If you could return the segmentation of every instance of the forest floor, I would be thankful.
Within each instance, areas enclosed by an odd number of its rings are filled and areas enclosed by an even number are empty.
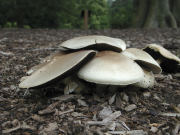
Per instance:
[[[103,93],[99,94],[95,92],[88,94],[76,94],[64,95],[62,89],[63,88],[51,87],[32,90],[28,93],[28,90],[18,88],[19,81],[21,77],[25,76],[26,71],[33,66],[38,64],[45,57],[57,51],[57,44],[76,36],[97,34],[120,38],[124,40],[127,44],[127,47],[133,47],[142,48],[149,43],[157,43],[162,45],[176,55],[180,56],[180,29],[166,29],[160,30],[156,29],[152,30],[129,29],[121,30],[90,30],[86,31],[80,30],[59,30],[37,29],[33,30],[17,29],[1,29],[0,32],[0,113],[0,134],[13,134],[17,135],[21,134],[26,135],[36,134],[49,135],[62,135],[67,134],[71,135],[75,134],[88,135],[96,134],[100,135],[123,134],[135,134],[139,135],[147,134],[151,135],[155,134],[160,135],[180,134],[180,77],[179,73],[171,74],[162,73],[161,75],[156,75],[156,84],[153,89],[133,90],[129,89],[121,90],[115,92]]]

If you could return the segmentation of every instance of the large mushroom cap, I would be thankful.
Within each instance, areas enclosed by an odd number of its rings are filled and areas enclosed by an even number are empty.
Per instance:
[[[142,79],[143,80],[141,80],[138,82],[134,84],[133,85],[137,87],[144,88],[152,88],[153,87],[155,82],[155,78],[153,73],[148,71],[144,69],[143,68],[144,74],[144,75]]]
[[[118,52],[122,52],[121,51],[126,49],[126,45],[124,41],[120,39],[116,38],[106,37],[108,36],[104,36],[90,35],[92,36],[88,36],[76,37],[66,41],[60,44],[61,49],[62,47],[68,51],[68,50],[72,50],[83,49],[81,48],[85,49],[100,50],[110,50]]]
[[[74,53],[63,55],[52,57],[54,58],[50,61],[46,63],[46,65],[38,69],[29,76],[24,79],[19,85],[20,88],[29,88],[38,86],[42,85],[59,77],[62,76],[67,73],[71,71],[75,68],[79,68],[78,67],[86,62],[96,54],[96,52],[92,50],[87,50],[83,51],[75,52]]]
[[[99,84],[122,85],[128,85],[134,83],[135,83],[141,80],[144,74],[142,68],[135,62],[129,58],[125,56],[120,53],[118,53],[110,51],[102,51],[97,54],[95,58],[94,58],[81,68],[78,73],[79,78],[83,79],[87,81]]]
[[[180,58],[179,58],[163,47],[159,45],[155,44],[149,44],[148,46],[143,49],[145,51],[150,54],[153,58],[159,62],[161,67],[164,70],[162,71],[169,72],[179,72]]]
[[[154,73],[159,73],[161,72],[161,68],[159,64],[154,60],[154,58],[144,51],[136,48],[130,48],[126,49],[126,50],[122,52],[122,54],[132,59],[133,60],[134,60],[139,64],[143,66],[147,67],[147,69],[148,69]]]

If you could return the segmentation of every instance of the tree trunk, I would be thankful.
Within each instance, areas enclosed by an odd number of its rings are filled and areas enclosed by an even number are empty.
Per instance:
[[[145,23],[143,25],[144,28],[155,27],[157,27],[156,14],[157,9],[158,11],[158,0],[151,0],[149,4],[148,3],[149,6],[147,12],[146,18],[145,19]]]
[[[176,20],[178,27],[180,27],[180,0],[171,0],[171,4],[172,2],[171,6],[171,10]]]
[[[135,27],[142,27],[143,23],[144,25],[145,16],[146,16],[147,2],[146,0],[135,0],[134,3],[134,7],[137,7],[136,16],[135,15],[132,23],[132,25]]]
[[[168,27],[177,28],[178,25],[177,24],[179,20],[178,20],[180,16],[178,11],[180,10],[180,0],[170,0],[172,1],[166,0],[135,0],[136,2],[135,8],[137,8],[136,14],[132,25],[134,27],[153,28],[164,28]]]

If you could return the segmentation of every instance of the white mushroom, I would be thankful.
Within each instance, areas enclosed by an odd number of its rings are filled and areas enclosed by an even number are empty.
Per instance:
[[[101,50],[111,50],[113,51],[120,52],[126,49],[126,45],[124,41],[120,39],[116,38],[113,38],[105,36],[91,35],[92,36],[88,36],[76,37],[71,39],[64,42],[59,45],[60,48],[63,48],[68,51],[69,50],[74,50],[84,49]]]
[[[38,86],[42,85],[59,77],[61,77],[63,76],[74,69],[75,68],[79,68],[80,64],[82,67],[82,65],[93,57],[96,53],[95,51],[91,50],[84,50],[86,51],[81,51],[68,54],[52,57],[54,58],[50,61],[46,63],[46,65],[38,69],[34,72],[28,77],[19,84],[20,89],[21,88],[29,88]]]
[[[142,79],[143,80],[141,80],[138,82],[134,84],[133,85],[137,87],[144,88],[152,88],[153,87],[155,82],[155,78],[153,73],[148,71],[144,69],[143,68],[144,74],[144,75]]]
[[[180,69],[179,64],[180,66],[180,58],[179,58],[163,47],[159,45],[155,44],[149,44],[150,45],[146,45],[148,46],[143,49],[143,50],[150,54],[154,59],[158,61],[160,65],[163,70],[163,71],[168,72],[176,72]]]
[[[122,54],[132,59],[133,60],[134,60],[140,65],[145,67],[154,73],[159,73],[161,72],[161,68],[158,63],[154,60],[154,58],[144,51],[136,48],[130,48],[126,49],[126,50],[122,52]]]
[[[132,84],[138,82],[142,79],[144,74],[142,69],[137,63],[125,56],[120,53],[118,53],[110,51],[102,51],[97,54],[95,58],[94,58],[81,68],[78,73],[79,78],[83,79],[89,82],[97,83],[97,84],[116,85],[127,85]]]

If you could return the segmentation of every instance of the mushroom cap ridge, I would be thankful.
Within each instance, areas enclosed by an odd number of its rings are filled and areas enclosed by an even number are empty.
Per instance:
[[[95,35],[89,35],[91,36],[86,36],[76,37],[69,40],[65,41],[58,46],[61,48],[62,48],[67,51],[74,50],[87,49],[98,50],[102,51],[103,50],[110,50],[118,52],[120,52],[126,49],[126,45],[124,41],[120,39],[116,38],[109,37],[105,36]]]

